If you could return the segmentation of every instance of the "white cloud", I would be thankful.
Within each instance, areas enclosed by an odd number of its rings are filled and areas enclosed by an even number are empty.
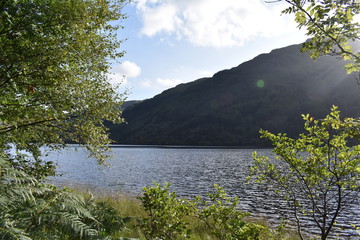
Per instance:
[[[176,8],[174,5],[168,4],[164,4],[157,7],[152,8],[148,8],[148,7],[142,9],[143,15],[142,13],[143,21],[144,25],[143,26],[141,32],[146,35],[151,36],[155,35],[157,33],[162,31],[171,33],[175,30],[176,20]]]
[[[139,0],[136,5],[139,13],[143,21],[141,32],[150,37],[160,33],[166,33],[170,35],[174,35],[180,38],[184,38],[195,45],[201,46],[222,47],[241,45],[250,40],[256,37],[262,36],[267,37],[280,35],[296,28],[294,23],[280,14],[281,10],[286,7],[282,4],[264,4],[262,0],[156,0]]]
[[[166,87],[168,88],[173,87],[179,84],[184,83],[184,81],[177,79],[167,79],[157,78],[156,81],[157,84],[161,86]]]
[[[123,86],[127,84],[128,82],[128,81],[124,76],[123,74],[115,73],[110,73],[108,76],[111,84],[116,85],[121,84]]]
[[[124,62],[113,67],[112,72],[115,72],[113,73],[121,75],[127,78],[133,78],[138,77],[141,73],[141,68],[135,63],[128,61],[124,61]]]
[[[184,83],[185,83],[185,81],[178,79],[170,79],[158,78],[154,80],[152,80],[146,79],[141,82],[140,83],[141,86],[145,88],[150,88],[154,89],[163,90],[169,88],[174,87],[179,84]]]
[[[129,84],[129,83],[128,79],[138,77],[141,73],[141,68],[135,63],[128,61],[124,61],[123,63],[113,66],[110,73],[108,75],[110,83],[116,85],[121,84],[121,87],[125,87],[124,86]]]

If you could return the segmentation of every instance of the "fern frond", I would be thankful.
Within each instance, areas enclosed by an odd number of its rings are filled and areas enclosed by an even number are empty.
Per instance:
[[[10,162],[0,157],[0,240],[4,239],[8,240],[17,239],[25,240],[36,239],[96,239],[99,234],[100,224],[93,216],[91,212],[93,207],[87,204],[82,196],[76,195],[65,189],[61,191],[52,185],[39,182],[36,178],[31,176],[24,172],[11,166]]]
[[[0,240],[33,240],[29,237],[28,237],[26,233],[21,229],[16,228],[10,225],[10,226],[4,222],[0,222]]]

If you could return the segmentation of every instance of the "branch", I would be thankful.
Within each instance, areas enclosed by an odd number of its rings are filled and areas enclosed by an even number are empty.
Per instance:
[[[38,121],[32,122],[26,124],[14,126],[9,126],[1,128],[0,129],[0,134],[4,134],[14,130],[16,129],[30,127],[30,126],[39,125],[45,123],[56,121],[60,121],[64,120],[75,119],[79,117],[79,116],[74,115],[67,118],[59,119],[61,120],[54,118],[46,119]]]
[[[18,28],[23,21],[23,20],[29,15],[25,14],[21,16],[18,16],[21,18],[19,22],[15,25],[15,28],[11,28],[7,30],[5,30],[5,26],[0,32],[0,35],[4,34],[18,30],[17,28]]]
[[[340,52],[340,54],[347,54],[351,56],[357,60],[358,61],[360,61],[360,57],[353,53],[345,50],[341,45],[339,41],[334,37],[328,34],[322,26],[316,22],[316,20],[305,10],[301,4],[296,4],[289,0],[284,0],[288,3],[293,6],[297,8],[306,15],[311,23],[313,24],[327,37],[339,48]]]
[[[11,76],[3,80],[3,81],[0,85],[0,87],[2,87],[9,82],[10,82],[11,79],[15,77],[16,77],[17,74],[14,74],[14,76]],[[7,67],[7,69],[3,72],[5,73],[1,75],[0,78],[1,79],[5,77],[6,73],[8,73],[11,68],[13,67],[14,63],[11,64],[11,65]]]
[[[44,123],[49,122],[56,120],[55,118],[50,118],[52,119],[47,119],[39,121],[29,123],[21,125],[13,126],[9,126],[1,128],[0,129],[0,133],[6,133],[14,130],[19,128],[23,128],[36,125]]]
[[[304,240],[304,238],[302,234],[302,232],[301,223],[297,213],[299,210],[297,208],[296,196],[293,196],[293,205],[294,215],[296,220],[297,226],[297,230],[301,240]]]
[[[342,206],[341,204],[343,200],[342,194],[342,190],[340,185],[338,185],[338,190],[337,190],[338,192],[337,207],[335,212],[332,218],[328,228],[326,231],[325,236],[326,238],[329,235],[330,231],[334,225],[335,223],[335,221],[339,214]]]

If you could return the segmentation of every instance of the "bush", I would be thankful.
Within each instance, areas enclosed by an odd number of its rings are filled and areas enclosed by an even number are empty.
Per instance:
[[[191,232],[188,226],[188,223],[184,221],[184,217],[191,215],[194,211],[193,203],[185,199],[178,198],[174,192],[169,192],[170,184],[167,183],[163,186],[155,182],[154,183],[155,186],[151,187],[143,187],[143,196],[139,197],[145,210],[149,216],[139,221],[139,225],[146,239],[165,239],[167,240],[188,238]]]
[[[242,212],[237,209],[239,202],[238,198],[231,199],[222,188],[217,185],[214,185],[215,193],[211,193],[207,194],[209,200],[202,200],[198,197],[199,206],[198,207],[198,216],[201,220],[205,222],[207,226],[211,229],[213,234],[217,239],[222,240],[254,240],[259,239],[260,233],[263,228],[262,226],[244,221],[244,217],[251,215],[245,212]]]
[[[360,191],[360,145],[354,145],[354,139],[359,137],[360,120],[351,118],[340,119],[340,111],[334,105],[331,111],[324,119],[316,120],[308,114],[303,116],[305,133],[299,135],[297,139],[290,138],[285,134],[275,135],[267,131],[261,130],[262,137],[270,139],[275,147],[273,151],[277,156],[277,161],[270,161],[268,157],[253,154],[255,165],[251,170],[257,181],[265,183],[290,205],[293,211],[294,218],[297,224],[300,237],[304,239],[302,235],[305,223],[312,222],[313,226],[319,230],[318,236],[324,240],[332,235],[337,222],[353,223],[354,219],[346,219],[346,210],[350,210],[352,205],[358,203]]]
[[[237,209],[239,201],[237,198],[233,199],[227,196],[225,192],[221,187],[214,185],[216,192],[207,194],[209,200],[203,200],[199,197],[192,201],[178,197],[174,192],[169,192],[170,184],[166,183],[163,187],[154,181],[154,186],[143,188],[143,196],[138,198],[141,200],[144,209],[149,215],[139,221],[139,225],[146,239],[167,239],[165,240],[190,238],[191,231],[190,222],[194,219],[201,222],[209,228],[213,237],[220,240],[253,240],[260,239],[260,233],[265,227],[255,224],[246,222],[243,218],[250,214],[242,212]]]

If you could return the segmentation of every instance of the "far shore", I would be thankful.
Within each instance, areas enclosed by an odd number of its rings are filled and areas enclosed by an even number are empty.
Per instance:
[[[177,148],[184,149],[271,149],[271,147],[248,146],[202,146],[182,145],[141,145],[115,144],[111,144],[110,147],[113,148],[162,148],[179,149]]]
[[[274,147],[254,146],[215,146],[195,145],[146,145],[126,144],[110,144],[109,147],[112,148],[160,148],[165,149],[163,148],[174,149],[271,149]],[[69,147],[79,147],[83,146],[81,144],[71,143],[67,143],[66,146]]]

